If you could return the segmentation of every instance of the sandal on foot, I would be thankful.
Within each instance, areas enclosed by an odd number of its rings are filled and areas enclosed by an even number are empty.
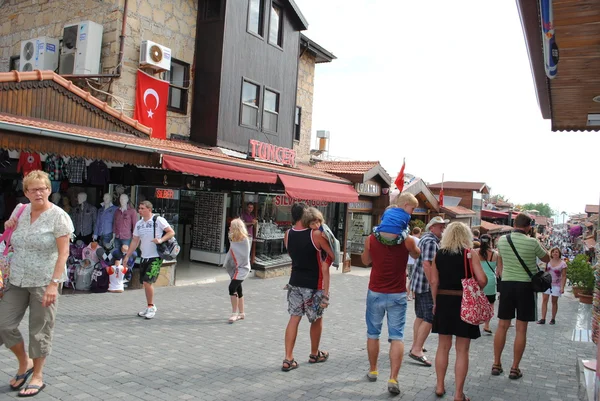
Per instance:
[[[285,359],[284,358],[283,363],[281,370],[285,372],[298,368],[298,364],[296,360],[295,359],[289,360]]]
[[[444,397],[446,393],[446,391],[444,390],[441,392],[439,392],[435,391],[435,395],[439,398]]]
[[[410,358],[422,364],[427,367],[431,367],[432,365],[432,363],[428,361],[426,357],[425,356],[421,356],[419,357],[411,353],[410,351],[409,356]]]
[[[17,374],[14,376],[15,382],[15,383],[20,380],[23,380],[17,385],[10,385],[10,389],[13,391],[16,391],[22,388],[22,387],[26,382],[33,372],[34,368],[31,368],[21,375]]]
[[[245,313],[239,313],[238,316],[238,320],[244,320],[245,318]]]
[[[233,323],[238,320],[239,320],[239,315],[236,313],[232,313],[228,320],[229,323]]]
[[[492,333],[493,332],[489,329],[483,329],[484,332],[491,335]]]
[[[545,319],[541,319],[537,321],[537,325],[538,324],[542,325],[546,323],[546,320]]]
[[[309,363],[321,363],[326,361],[329,357],[329,353],[319,350],[317,354],[316,355],[310,354],[309,357]]]
[[[520,369],[516,368],[511,368],[509,376],[509,379],[514,380],[515,380],[519,379],[523,377],[523,375]]]
[[[553,320],[550,320],[549,324],[551,325],[555,325],[556,323],[555,319],[551,319]]]
[[[503,370],[502,365],[499,365],[493,364],[491,372],[491,375],[496,376],[498,376],[503,373]]]
[[[44,384],[40,385],[42,386],[29,384],[22,390],[18,394],[19,397],[32,397],[37,395],[47,386]],[[28,390],[36,390],[35,392],[31,393],[25,393],[23,392]]]
[[[466,396],[467,395],[463,393],[463,397],[460,399],[455,401],[470,401],[470,398]]]

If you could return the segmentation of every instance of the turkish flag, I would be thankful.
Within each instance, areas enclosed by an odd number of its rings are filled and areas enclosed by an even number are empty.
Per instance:
[[[134,113],[134,118],[142,124],[153,129],[150,137],[160,139],[166,139],[167,106],[169,90],[169,82],[157,79],[139,70],[138,69],[137,76],[136,99]]]
[[[444,193],[443,186],[440,191],[439,198],[439,206],[442,207],[444,206]]]
[[[399,191],[399,193],[402,193],[404,185],[404,177],[405,177],[404,173],[405,165],[405,161],[403,161],[403,164],[399,173],[395,181],[395,185],[396,185]]]

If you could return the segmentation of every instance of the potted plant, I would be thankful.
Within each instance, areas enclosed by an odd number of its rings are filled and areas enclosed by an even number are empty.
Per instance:
[[[567,262],[567,278],[572,288],[573,295],[578,298],[581,291],[581,280],[582,270],[585,264],[585,259],[579,255],[571,261]]]
[[[575,292],[576,287],[579,291],[579,298],[581,303],[591,304],[593,299],[593,293],[595,285],[595,277],[593,268],[589,262],[586,255],[578,255],[573,261],[568,264],[567,272],[567,276],[573,287]]]

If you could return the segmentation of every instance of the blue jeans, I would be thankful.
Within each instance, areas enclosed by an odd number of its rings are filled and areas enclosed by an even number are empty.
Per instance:
[[[108,234],[104,235],[100,235],[98,239],[99,239],[100,245],[107,250],[109,249],[109,244],[112,240],[113,234]]]
[[[379,339],[381,332],[384,317],[387,313],[388,339],[389,342],[396,340],[403,341],[406,318],[407,306],[407,296],[406,292],[400,293],[392,293],[390,294],[380,293],[369,290],[367,295],[366,310],[367,338],[372,339]]]
[[[115,238],[114,241],[114,247],[113,249],[120,251],[121,251],[122,244],[123,245],[130,245],[130,244],[132,240],[130,239],[121,239]]]

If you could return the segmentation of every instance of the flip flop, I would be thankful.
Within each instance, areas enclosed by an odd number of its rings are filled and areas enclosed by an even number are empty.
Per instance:
[[[46,387],[45,383],[40,386],[36,385],[32,385],[30,384],[25,387],[24,391],[26,391],[30,389],[37,390],[36,392],[27,394],[20,392],[18,394],[19,397],[32,397],[37,395]]]
[[[27,381],[33,372],[34,368],[31,368],[24,373],[20,375],[16,374],[14,378],[16,382],[17,381],[22,380],[20,384],[16,386],[10,385],[10,389],[13,391],[16,391],[22,388],[22,387]]]
[[[425,356],[418,357],[410,352],[409,355],[410,358],[422,364],[427,367],[431,367],[432,366],[431,362],[429,362]]]

